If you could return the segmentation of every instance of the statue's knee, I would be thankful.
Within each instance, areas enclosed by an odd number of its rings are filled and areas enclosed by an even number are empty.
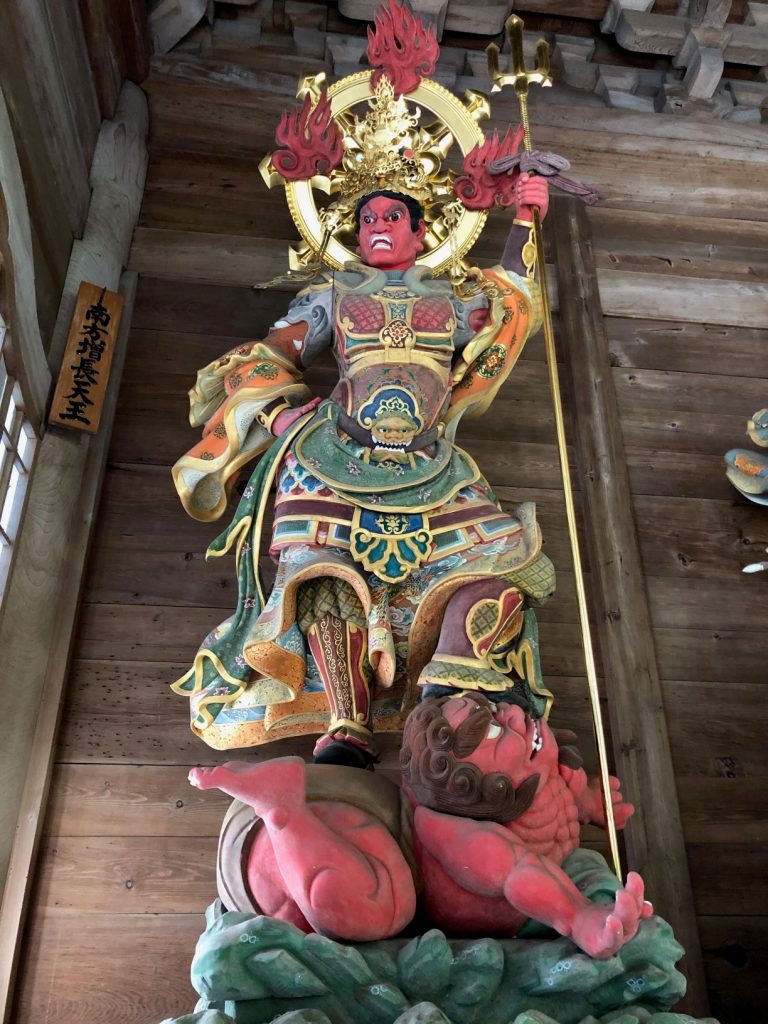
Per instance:
[[[330,576],[321,576],[303,582],[299,587],[297,593],[297,611],[296,618],[300,629],[306,636],[312,626],[322,621],[326,616],[331,615],[362,628],[367,624],[365,612],[356,591],[347,580]]]
[[[502,635],[506,636],[514,625],[521,625],[516,620],[521,617],[525,599],[519,589],[502,579],[488,578],[465,585],[455,592],[446,604],[438,648],[440,652],[456,655],[482,657],[487,654]]]
[[[313,881],[311,907],[307,916],[316,929],[325,934],[357,942],[376,941],[394,936],[403,930],[414,917],[416,902],[415,889],[411,878],[407,887],[401,884],[397,892],[393,877],[381,878],[379,867],[375,886],[363,895],[359,891],[357,913],[350,915],[348,907],[340,897],[339,878],[336,873],[329,873],[322,879]]]

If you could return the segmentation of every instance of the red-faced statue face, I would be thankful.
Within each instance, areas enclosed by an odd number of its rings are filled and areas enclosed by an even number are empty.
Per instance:
[[[544,780],[550,769],[557,765],[558,757],[557,743],[544,719],[532,719],[518,706],[506,703],[490,706],[491,717],[484,737],[475,750],[466,757],[456,759],[474,764],[484,773],[503,772],[517,787],[533,773],[539,773]],[[460,697],[446,702],[443,708],[443,714],[454,730],[471,714],[488,713],[478,709],[473,701]]]
[[[414,232],[411,227],[409,210],[402,201],[384,196],[376,196],[363,206],[360,212],[360,225],[358,235],[359,246],[358,251],[364,263],[383,270],[405,270],[414,265],[416,256],[423,248],[423,239],[426,229],[422,219]]]

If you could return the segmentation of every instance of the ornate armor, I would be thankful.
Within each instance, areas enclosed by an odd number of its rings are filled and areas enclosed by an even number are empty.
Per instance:
[[[423,268],[389,272],[355,263],[342,272],[324,276],[302,292],[263,342],[241,347],[202,370],[192,394],[193,418],[207,417],[204,438],[173,470],[182,499],[191,513],[205,519],[225,501],[233,468],[267,447],[228,530],[210,547],[211,556],[236,549],[241,596],[237,611],[206,638],[189,672],[173,688],[191,697],[193,729],[215,747],[245,746],[303,732],[329,732],[372,751],[374,730],[400,729],[422,686],[474,689],[510,696],[516,688],[544,714],[550,701],[539,672],[535,620],[530,607],[552,593],[554,576],[529,504],[511,515],[502,509],[472,459],[451,441],[459,416],[485,410],[511,369],[537,317],[536,294],[531,282],[498,269],[485,272],[484,291],[467,302],[455,296],[446,282],[432,281]],[[274,443],[268,430],[281,410],[307,401],[300,371],[331,345],[341,374],[331,397]],[[270,552],[278,561],[277,580],[268,598],[258,577],[261,524],[270,484],[277,491]],[[466,586],[477,592],[472,614],[457,612]],[[463,641],[446,645],[443,620],[459,626]],[[485,321],[474,333],[469,325],[472,311],[482,311]]]

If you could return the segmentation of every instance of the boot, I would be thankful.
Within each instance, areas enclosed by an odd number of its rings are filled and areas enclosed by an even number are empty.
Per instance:
[[[367,631],[354,623],[343,620],[331,612],[326,612],[307,630],[307,640],[325,688],[331,715],[327,733],[319,739],[314,752],[315,762],[341,764],[367,768],[378,759],[371,723],[371,701],[370,692],[372,672],[367,655]]]

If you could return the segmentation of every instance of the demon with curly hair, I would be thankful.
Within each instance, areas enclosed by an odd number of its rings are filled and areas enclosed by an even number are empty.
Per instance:
[[[652,913],[639,876],[631,873],[611,904],[590,903],[563,871],[562,862],[579,844],[579,823],[606,824],[598,780],[589,781],[570,742],[572,734],[557,736],[545,722],[512,703],[493,704],[475,693],[421,702],[406,724],[401,755],[402,788],[377,774],[339,766],[306,764],[298,757],[280,758],[258,764],[231,762],[212,769],[193,769],[189,780],[201,789],[218,787],[243,803],[232,805],[246,816],[231,833],[224,829],[219,862],[220,894],[230,909],[258,911],[344,941],[372,941],[396,935],[411,922],[419,901],[431,922],[452,935],[515,936],[529,917],[550,926],[594,957],[609,957],[636,934],[640,920]],[[622,828],[634,810],[622,797],[618,780],[610,780],[616,824]],[[236,848],[228,849],[231,834],[237,834]]]

